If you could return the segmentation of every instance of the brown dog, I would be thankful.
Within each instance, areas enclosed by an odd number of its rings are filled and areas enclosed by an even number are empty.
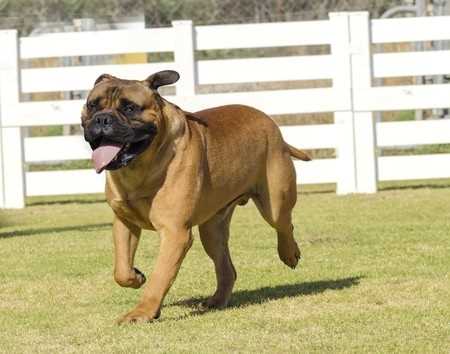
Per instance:
[[[158,87],[175,83],[180,76],[174,71],[161,71],[142,81],[123,80],[107,75],[99,76],[82,112],[82,121],[85,137],[93,149],[93,159],[97,172],[107,169],[106,198],[114,213],[113,235],[115,248],[115,262],[114,277],[118,284],[125,287],[139,288],[145,283],[145,276],[134,267],[134,257],[142,229],[157,230],[161,239],[160,248],[155,267],[140,303],[131,311],[120,319],[119,323],[153,320],[159,316],[163,300],[175,278],[183,260],[192,243],[192,227],[198,225],[202,245],[214,263],[217,279],[217,290],[206,303],[206,307],[221,308],[228,304],[236,277],[236,272],[231,260],[228,245],[230,221],[235,207],[246,203],[250,197],[254,201],[263,217],[277,232],[279,257],[288,267],[295,268],[300,257],[300,251],[294,239],[291,212],[297,200],[296,178],[291,156],[304,160],[310,160],[307,155],[284,142],[277,126],[267,115],[251,107],[232,105],[213,108],[194,113],[188,113],[162,98],[157,91]]]

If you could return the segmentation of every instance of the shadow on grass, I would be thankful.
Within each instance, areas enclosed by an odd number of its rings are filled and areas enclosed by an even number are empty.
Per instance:
[[[408,190],[429,189],[446,189],[450,188],[450,182],[447,184],[437,184],[429,183],[410,185],[406,185],[400,186],[402,185],[390,186],[382,186],[380,187],[380,191],[402,190]]]
[[[261,304],[267,301],[281,299],[290,297],[305,296],[319,294],[329,290],[341,290],[359,285],[360,281],[365,276],[356,276],[352,277],[329,280],[315,281],[293,284],[279,285],[271,287],[267,287],[251,290],[242,290],[233,293],[230,303],[227,308],[245,307],[250,305]],[[194,308],[190,315],[202,314],[208,311],[201,310],[201,304],[207,298],[192,298],[173,303],[168,306],[184,306]]]
[[[107,201],[104,199],[63,199],[61,200],[57,200],[35,201],[29,201],[27,202],[27,206],[35,206],[54,205],[77,204],[93,204],[104,203]]]
[[[314,190],[300,191],[296,194],[304,195],[308,195],[325,194],[335,194],[336,192],[337,191],[332,189],[328,189],[326,190]]]
[[[302,185],[297,187],[297,194],[305,195],[324,194],[335,194],[336,192],[336,184],[324,184],[322,185]]]
[[[44,228],[36,228],[12,231],[2,232],[0,234],[0,238],[5,238],[25,236],[31,236],[49,233],[60,233],[70,231],[93,231],[104,228],[113,226],[111,223],[103,223],[99,224],[79,225],[62,227]]]

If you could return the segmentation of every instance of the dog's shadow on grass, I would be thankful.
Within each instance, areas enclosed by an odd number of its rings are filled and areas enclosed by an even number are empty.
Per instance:
[[[354,276],[345,278],[329,280],[313,281],[293,284],[279,285],[271,287],[264,287],[252,290],[241,290],[233,293],[230,303],[227,308],[239,308],[257,304],[261,304],[270,300],[274,300],[292,297],[305,296],[319,294],[329,290],[338,291],[359,285],[360,281],[365,276]],[[207,299],[197,297],[183,300],[171,304],[171,306],[183,306],[192,308],[190,315],[199,315],[209,312],[200,305]]]

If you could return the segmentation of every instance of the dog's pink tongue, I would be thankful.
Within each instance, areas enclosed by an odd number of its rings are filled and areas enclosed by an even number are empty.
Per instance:
[[[97,173],[101,173],[106,166],[112,161],[119,152],[121,150],[121,146],[109,145],[102,145],[93,151],[92,156],[93,163]]]

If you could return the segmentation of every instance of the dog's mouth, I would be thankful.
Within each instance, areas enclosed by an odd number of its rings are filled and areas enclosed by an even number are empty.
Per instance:
[[[140,140],[131,142],[119,143],[103,137],[91,143],[91,146],[93,150],[92,159],[96,172],[100,173],[104,170],[115,170],[128,165],[134,158],[145,150],[150,144],[152,140],[152,136],[147,136]]]

